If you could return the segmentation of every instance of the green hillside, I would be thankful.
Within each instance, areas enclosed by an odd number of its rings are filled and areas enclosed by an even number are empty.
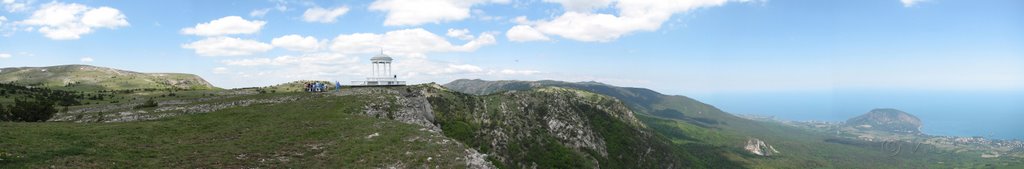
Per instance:
[[[639,166],[647,168],[686,168],[741,167],[712,152],[723,150],[704,143],[691,149],[672,146],[671,140],[656,134],[644,125],[617,99],[580,90],[561,88],[543,88],[534,90],[485,96],[474,96],[451,91],[438,85],[423,85],[381,88],[345,88],[342,92],[322,93],[287,92],[259,92],[293,87],[297,82],[267,88],[254,88],[217,91],[187,91],[207,94],[181,94],[185,97],[159,97],[157,107],[138,107],[142,100],[71,107],[69,111],[59,112],[50,123],[1,123],[0,149],[5,155],[0,158],[0,166],[23,167],[56,166],[130,167],[161,167],[174,166],[197,167],[208,166],[232,168],[270,166],[303,168],[333,166],[350,166],[354,168],[397,166],[401,168],[438,165],[442,168],[464,168],[474,156],[484,166],[494,165],[506,168],[519,168],[535,166],[542,168],[631,168]],[[365,138],[379,132],[381,141],[370,142]]]
[[[584,90],[617,98],[630,107],[645,124],[682,147],[705,144],[723,147],[729,151],[720,154],[735,162],[754,168],[899,168],[910,166],[917,168],[952,167],[973,167],[989,165],[998,166],[1006,166],[1002,161],[982,159],[977,156],[941,151],[937,153],[906,153],[895,156],[884,147],[882,142],[857,142],[827,133],[816,132],[777,123],[749,120],[732,115],[712,106],[684,96],[663,95],[648,89],[620,87],[594,82],[575,83],[555,81],[503,81],[457,80],[444,85],[452,90],[481,95],[555,86]],[[762,140],[782,152],[768,157],[756,156],[744,150],[745,143],[752,139]]]
[[[61,168],[310,168],[435,168],[466,168],[471,154],[464,145],[454,142],[440,134],[424,130],[419,126],[360,115],[364,102],[361,96],[335,96],[327,97],[313,96],[292,102],[234,107],[208,113],[174,117],[156,120],[115,123],[0,123],[0,168],[44,168],[54,166]],[[271,97],[291,97],[309,94],[305,93],[267,94]]]
[[[555,87],[545,87],[528,90],[477,96],[447,91],[428,97],[438,118],[437,123],[442,126],[446,135],[464,142],[481,150],[496,155],[495,163],[508,168],[529,168],[534,165],[543,168],[733,168],[741,166],[714,152],[721,151],[721,148],[706,144],[694,144],[689,147],[674,147],[669,139],[653,134],[651,129],[646,126],[621,102],[615,98],[575,89]],[[437,87],[440,91],[445,88]]]
[[[119,90],[134,89],[189,89],[193,90],[212,89],[217,89],[200,77],[195,75],[176,73],[142,73],[95,66],[83,65],[59,65],[61,66],[38,67],[29,67],[7,68],[0,69],[0,83],[13,83],[21,85],[40,87],[57,88],[65,90],[78,91]]]

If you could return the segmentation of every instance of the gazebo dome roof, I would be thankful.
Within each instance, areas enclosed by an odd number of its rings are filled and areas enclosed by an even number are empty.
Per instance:
[[[375,56],[371,58],[371,61],[374,62],[391,62],[393,59],[387,55],[386,55],[382,53],[380,54]]]

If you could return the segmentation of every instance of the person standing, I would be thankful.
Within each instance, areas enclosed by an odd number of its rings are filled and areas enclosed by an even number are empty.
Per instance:
[[[341,86],[340,82],[336,81],[335,90],[336,92],[340,92],[341,90]]]

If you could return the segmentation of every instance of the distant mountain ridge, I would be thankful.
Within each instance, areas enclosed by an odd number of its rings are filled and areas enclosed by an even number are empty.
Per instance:
[[[726,123],[730,121],[746,121],[746,120],[725,112],[713,106],[685,96],[665,95],[646,88],[620,87],[597,82],[568,82],[548,80],[534,81],[520,81],[508,80],[494,81],[459,79],[443,85],[450,89],[468,94],[485,95],[500,92],[515,90],[519,91],[548,86],[563,87],[583,90],[610,96],[621,100],[628,106],[639,113],[665,118],[683,120],[707,127]]]
[[[0,83],[13,83],[21,85],[36,86],[55,88],[61,88],[66,90],[83,91],[114,90],[135,89],[164,89],[168,88],[183,89],[217,89],[212,85],[198,75],[178,73],[145,73],[102,67],[87,65],[57,65],[59,66],[37,67],[20,67],[4,68],[0,69]]]
[[[882,108],[878,109],[875,109],[863,115],[852,118],[846,121],[847,125],[855,127],[893,132],[908,133],[921,133],[921,129],[922,123],[920,119],[913,115],[896,109],[886,108]]]

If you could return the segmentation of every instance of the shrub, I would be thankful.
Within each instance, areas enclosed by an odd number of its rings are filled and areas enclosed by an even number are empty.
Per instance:
[[[443,131],[446,136],[460,140],[470,140],[473,138],[476,128],[470,124],[462,121],[454,121],[449,123],[441,125]]]
[[[7,110],[0,111],[0,120],[5,121],[32,122],[43,122],[50,119],[58,110],[52,106],[55,104],[51,101],[42,100],[28,101],[17,100],[16,98],[14,106]]]
[[[136,109],[146,108],[157,107],[159,105],[155,100],[154,102],[153,98],[150,98],[142,104],[140,105],[135,106]]]
[[[10,121],[8,111],[7,111],[5,106],[1,104],[0,105],[0,121]]]

